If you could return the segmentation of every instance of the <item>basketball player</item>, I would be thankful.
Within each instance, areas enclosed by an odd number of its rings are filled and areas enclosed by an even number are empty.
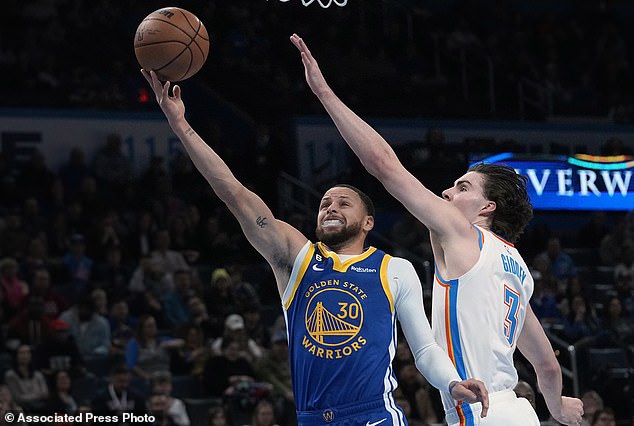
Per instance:
[[[517,346],[536,370],[539,386],[554,419],[567,425],[579,425],[583,411],[581,400],[561,396],[562,378],[560,367],[540,323],[532,312],[529,302],[533,289],[533,281],[528,268],[513,244],[532,216],[532,208],[526,192],[525,180],[510,167],[479,164],[473,167],[438,198],[404,168],[387,142],[337,98],[326,82],[314,58],[300,37],[293,35],[290,40],[300,51],[308,85],[321,102],[344,138],[368,171],[382,182],[386,189],[429,229],[436,270],[432,301],[432,326],[436,340],[447,352],[462,378],[475,377],[483,380],[490,393],[491,405],[487,419],[479,419],[480,405],[467,403],[441,389],[448,425],[539,425],[538,417],[526,399],[517,399],[513,391],[518,379],[513,362],[513,352]]]
[[[141,71],[154,90],[158,102],[172,129],[179,138],[198,169],[239,222],[247,238],[269,263],[273,269],[287,324],[294,397],[300,425],[406,425],[404,415],[396,405],[392,393],[396,384],[391,364],[396,348],[396,318],[400,322],[419,369],[432,384],[458,399],[481,403],[488,408],[488,394],[481,382],[474,379],[462,380],[447,356],[434,340],[423,307],[421,286],[411,263],[399,258],[394,258],[372,247],[364,248],[364,240],[374,224],[374,207],[369,198],[355,187],[339,185],[327,190],[320,202],[316,230],[320,242],[313,243],[292,226],[276,218],[262,199],[241,184],[222,160],[187,123],[179,85],[173,87],[173,96],[169,95],[170,83],[161,84],[154,72]]]

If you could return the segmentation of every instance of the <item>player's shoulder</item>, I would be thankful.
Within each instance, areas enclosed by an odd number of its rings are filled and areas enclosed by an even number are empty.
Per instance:
[[[388,267],[392,268],[405,269],[414,269],[414,266],[412,262],[404,258],[395,256],[390,256],[390,257],[388,261]]]

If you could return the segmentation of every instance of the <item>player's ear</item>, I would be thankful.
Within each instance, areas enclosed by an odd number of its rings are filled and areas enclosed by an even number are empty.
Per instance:
[[[493,201],[487,200],[485,205],[481,210],[481,214],[491,214],[496,210],[497,206],[497,204]]]
[[[369,232],[369,231],[373,229],[374,225],[374,217],[372,216],[366,216],[365,221],[363,227],[363,229]]]

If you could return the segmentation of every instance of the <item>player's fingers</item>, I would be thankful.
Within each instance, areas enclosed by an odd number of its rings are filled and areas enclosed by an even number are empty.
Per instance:
[[[152,85],[152,81],[150,76],[146,70],[142,69],[140,70],[142,74],[146,80],[150,85]]]
[[[179,85],[175,85],[173,88],[173,92],[174,96],[177,100],[180,100],[181,96],[181,89]]]
[[[478,393],[482,404],[482,408],[481,417],[485,417],[487,415],[489,407],[489,399],[488,392],[485,387],[483,383],[479,382],[478,385]]]
[[[162,94],[163,98],[167,99],[168,97],[169,99],[169,93],[170,81],[166,81],[164,85],[163,84]]]

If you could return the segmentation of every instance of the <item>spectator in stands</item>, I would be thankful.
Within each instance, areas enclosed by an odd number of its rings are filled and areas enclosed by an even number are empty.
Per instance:
[[[111,246],[106,251],[105,260],[96,262],[93,275],[93,282],[97,285],[107,290],[111,296],[121,296],[128,292],[127,286],[132,276],[132,271],[130,266],[122,261],[123,251],[122,247],[116,246]]]
[[[22,271],[22,275],[28,280],[32,280],[36,270],[40,268],[44,268],[50,270],[54,270],[59,265],[49,257],[48,252],[46,238],[46,234],[40,234],[31,238],[28,245],[28,250],[24,258],[20,261],[20,265],[19,269]]]
[[[230,423],[228,419],[228,415],[225,410],[223,406],[216,406],[218,407],[213,407],[209,409],[207,426],[230,426]]]
[[[108,314],[108,300],[106,291],[102,288],[97,287],[93,289],[90,293],[90,298],[92,301],[96,314],[104,318],[106,318]]]
[[[53,377],[53,387],[46,405],[46,410],[47,414],[55,413],[73,415],[77,415],[79,412],[79,405],[72,394],[72,383],[71,378],[67,371],[63,370],[58,370]]]
[[[550,275],[546,275],[536,270],[532,272],[534,281],[534,289],[533,294],[530,300],[530,304],[536,316],[543,325],[550,325],[561,324],[563,320],[557,301],[557,284]]]
[[[129,289],[131,293],[141,294],[149,292],[156,298],[158,298],[172,290],[174,286],[172,276],[167,273],[161,261],[149,257],[145,257],[140,260],[138,265],[134,271],[129,284]]]
[[[128,235],[128,240],[126,246],[131,257],[135,259],[139,259],[143,257],[149,256],[152,250],[152,237],[156,232],[158,228],[156,221],[151,212],[146,210],[144,210],[138,213],[134,225]]]
[[[153,395],[162,395],[166,398],[164,416],[168,418],[177,426],[190,426],[190,420],[184,402],[180,399],[172,396],[172,374],[168,371],[153,373],[151,381],[151,390]]]
[[[568,254],[563,251],[561,242],[558,237],[552,237],[548,240],[546,249],[542,253],[538,254],[536,261],[540,259],[540,258],[548,261],[553,276],[558,280],[564,280],[572,276],[576,275],[576,266],[572,258]]]
[[[129,370],[124,365],[118,364],[113,367],[109,374],[109,383],[106,388],[101,390],[97,395],[92,402],[92,412],[96,415],[117,416],[120,420],[119,425],[123,424],[121,421],[123,412],[130,412],[136,415],[140,415],[145,413],[145,403],[143,397],[130,387],[131,375]]]
[[[252,420],[250,424],[244,426],[279,426],[276,421],[273,404],[269,401],[265,399],[261,399],[256,405],[253,412],[252,416]]]
[[[31,292],[29,298],[33,297],[37,297],[41,298],[44,304],[44,317],[50,320],[57,318],[61,313],[68,308],[68,304],[64,296],[55,288],[51,286],[51,276],[49,270],[44,266],[39,266],[33,270],[31,288]]]
[[[86,294],[77,304],[65,311],[60,315],[60,319],[64,321],[68,324],[71,334],[76,342],[82,357],[87,357],[101,355],[108,355],[111,342],[110,326],[107,320],[96,312],[95,304],[90,294]]]
[[[583,403],[584,411],[582,422],[581,426],[591,426],[595,413],[603,409],[604,407],[603,399],[601,397],[595,390],[589,390],[584,392],[581,398]]]
[[[622,260],[614,266],[613,273],[615,288],[620,299],[622,300],[623,306],[628,315],[634,320],[634,243],[625,245],[622,252]]]
[[[123,297],[114,301],[111,306],[108,318],[111,331],[111,352],[115,354],[123,354],[127,346],[129,340],[133,338],[135,333],[134,331],[137,326],[137,321],[129,315],[129,311],[127,302]]]
[[[22,408],[15,402],[11,393],[11,392],[6,384],[0,384],[0,419],[6,424],[5,418],[5,414],[9,412],[16,416],[24,412]],[[25,422],[21,422],[17,419],[9,425],[13,426],[25,426],[28,424]]]
[[[26,345],[20,345],[17,349],[15,354],[13,367],[6,372],[4,376],[4,380],[17,404],[28,412],[43,413],[46,402],[49,396],[49,392],[45,377],[42,372],[34,368],[32,362],[32,355],[30,346]]]
[[[194,295],[192,272],[190,269],[179,269],[173,273],[173,277],[174,289],[161,296],[161,303],[163,307],[163,311],[167,327],[173,328],[182,326],[189,321],[191,315],[189,311],[188,304],[189,298]]]
[[[171,237],[168,229],[159,229],[154,235],[154,248],[151,253],[151,258],[161,263],[168,274],[173,274],[179,270],[188,270],[189,266],[183,254],[171,248]]]
[[[210,284],[203,294],[206,307],[210,317],[212,324],[219,324],[222,330],[225,318],[230,314],[238,312],[238,305],[231,290],[231,277],[225,268],[218,268],[213,270],[211,275]]]
[[[147,404],[147,411],[152,416],[150,421],[146,423],[151,426],[178,426],[174,418],[168,414],[168,397],[161,393],[152,393],[148,399]]]
[[[35,347],[34,354],[34,367],[42,371],[47,378],[52,378],[55,372],[59,370],[65,370],[69,372],[73,378],[85,375],[84,363],[76,343],[70,334],[68,325],[64,320],[56,319],[49,323],[48,332],[42,343]]]
[[[169,371],[170,365],[170,350],[183,346],[183,340],[158,335],[158,331],[155,319],[151,315],[147,315],[140,318],[137,329],[136,336],[129,341],[125,353],[126,364],[128,368],[138,376],[147,380],[150,380],[153,373],[164,371]]]
[[[602,331],[602,326],[600,321],[596,316],[593,309],[583,295],[575,295],[570,302],[570,312],[565,321],[564,335],[567,341],[573,344],[578,349],[591,345],[595,342]]]
[[[242,313],[245,325],[245,331],[248,337],[254,340],[256,344],[262,348],[266,348],[270,346],[270,338],[271,338],[268,326],[262,319],[261,312],[261,307],[259,303],[255,302],[244,307]]]
[[[396,403],[402,410],[408,425],[411,426],[427,426],[427,424],[420,420],[412,417],[412,408],[408,399],[404,394],[400,387],[395,390],[393,395]]]
[[[129,288],[131,295],[130,309],[134,316],[149,315],[153,315],[159,322],[163,327],[163,307],[160,301],[161,296],[170,292],[173,288],[173,283],[172,276],[166,273],[161,263],[148,257],[141,259],[130,281]]]
[[[62,262],[64,270],[65,281],[71,285],[71,290],[72,294],[70,298],[73,302],[77,300],[81,293],[87,289],[90,283],[94,261],[86,253],[86,242],[83,234],[73,234],[70,238],[70,245],[69,250],[63,255]]]
[[[599,252],[601,264],[605,266],[615,266],[623,260],[623,253],[626,245],[629,245],[627,233],[626,221],[626,217],[618,217],[611,232],[602,238],[599,247]]]
[[[238,263],[229,265],[227,269],[230,275],[230,290],[237,305],[237,312],[243,312],[255,305],[260,305],[260,296],[253,285],[245,280],[243,276],[244,268]]]
[[[219,398],[223,397],[225,392],[233,385],[238,386],[250,386],[255,380],[255,372],[253,366],[248,359],[244,357],[239,344],[232,336],[228,336],[222,340],[221,355],[212,355],[207,362],[204,369],[203,382],[206,387],[206,391],[209,396]]]
[[[188,375],[199,376],[203,374],[206,363],[211,354],[210,350],[204,339],[204,334],[201,328],[191,323],[189,326],[185,327],[183,336],[184,340],[184,344],[181,348],[177,348],[172,354],[171,361],[171,370],[174,374],[181,375]]]
[[[634,324],[625,314],[621,300],[617,296],[608,298],[605,304],[603,323],[609,337],[610,344],[616,346],[625,348],[629,351],[630,355],[634,353]]]
[[[224,324],[221,322],[211,318],[207,312],[207,308],[202,299],[198,296],[191,296],[188,302],[188,307],[191,318],[191,322],[202,329],[203,334],[203,338],[205,342],[210,338],[215,338],[222,335]]]
[[[29,292],[29,286],[18,275],[18,262],[12,257],[6,257],[0,261],[0,290],[3,294],[3,300],[5,300],[10,313],[16,313],[26,299]]]
[[[238,314],[230,314],[225,320],[225,326],[223,335],[212,342],[211,347],[212,353],[219,356],[222,352],[223,340],[230,337],[239,345],[240,355],[247,359],[250,362],[254,362],[262,356],[263,352],[262,348],[251,338],[247,334],[243,317]]]
[[[411,409],[411,418],[426,423],[437,423],[440,418],[434,409],[431,397],[431,387],[423,375],[418,370],[413,362],[401,365],[396,373],[398,382],[403,395],[409,402]]]
[[[599,410],[594,414],[591,426],[616,426],[616,423],[614,411],[610,407],[606,407]]]
[[[52,320],[45,315],[45,301],[41,296],[35,295],[30,295],[23,306],[10,320],[8,324],[7,335],[7,339],[15,339],[23,343],[31,345],[35,347],[43,342],[48,331],[49,325]]]
[[[288,352],[288,343],[286,333],[282,331],[277,331],[271,338],[271,346],[270,350],[256,362],[255,367],[256,374],[264,381],[273,385],[271,397],[275,407],[276,415],[282,426],[288,426],[297,424],[295,403],[292,388],[291,376]]]
[[[527,382],[523,380],[519,380],[514,389],[515,393],[516,393],[517,397],[521,397],[527,399],[533,408],[533,409],[537,410],[536,404],[535,393],[533,387]]]

